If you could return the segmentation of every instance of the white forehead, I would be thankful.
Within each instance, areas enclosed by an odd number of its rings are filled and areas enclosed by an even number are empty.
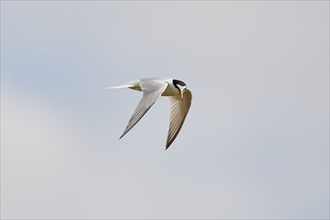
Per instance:
[[[186,87],[187,86],[177,84],[177,87],[181,90],[185,89]]]

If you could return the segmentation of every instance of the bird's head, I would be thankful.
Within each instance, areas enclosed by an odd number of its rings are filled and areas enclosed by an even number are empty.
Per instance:
[[[182,100],[183,98],[183,94],[185,90],[187,87],[185,83],[179,80],[173,79],[173,84],[174,86],[178,91],[181,96]]]

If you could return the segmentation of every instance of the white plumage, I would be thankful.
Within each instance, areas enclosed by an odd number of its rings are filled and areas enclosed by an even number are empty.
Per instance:
[[[170,106],[170,123],[166,145],[166,150],[171,145],[177,136],[181,129],[189,110],[191,105],[192,95],[190,91],[186,88],[186,84],[179,80],[171,78],[145,78],[138,80],[132,81],[119,86],[111,87],[112,88],[128,88],[144,92],[143,93],[143,96],[137,106],[126,127],[124,131],[120,137],[121,138],[135,126],[136,124],[144,115],[156,101],[160,96],[168,96],[170,99],[171,108]]]

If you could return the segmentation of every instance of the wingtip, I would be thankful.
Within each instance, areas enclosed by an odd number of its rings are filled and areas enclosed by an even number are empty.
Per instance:
[[[122,134],[119,138],[120,141],[125,134]]]

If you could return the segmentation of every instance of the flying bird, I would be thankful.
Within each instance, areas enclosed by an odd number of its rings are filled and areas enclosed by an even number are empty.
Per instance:
[[[168,149],[175,139],[180,131],[190,108],[191,104],[192,96],[191,91],[187,87],[185,83],[179,80],[171,78],[160,78],[157,77],[153,78],[146,78],[129,82],[119,86],[111,87],[109,88],[128,88],[139,91],[143,91],[143,96],[138,104],[125,129],[119,139],[120,139],[132,129],[151,107],[156,101],[160,96],[165,96],[169,97],[170,101],[170,122],[166,144],[165,149]]]

